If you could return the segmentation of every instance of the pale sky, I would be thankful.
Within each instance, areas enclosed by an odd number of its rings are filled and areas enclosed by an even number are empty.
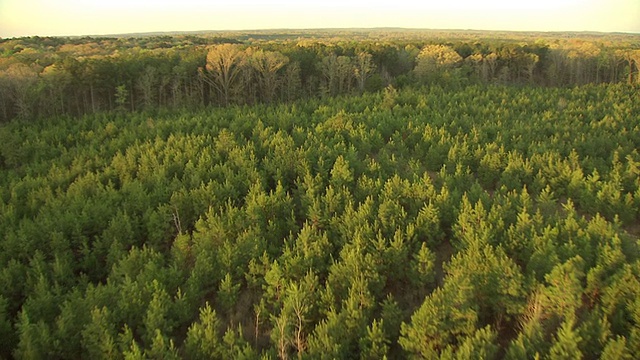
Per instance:
[[[166,31],[233,30],[275,29],[400,27],[409,28],[539,31],[567,31],[640,32],[640,0],[415,0],[327,0],[321,1],[287,0],[273,1],[239,0],[216,1],[197,0],[0,0],[0,38],[39,35],[95,35]]]

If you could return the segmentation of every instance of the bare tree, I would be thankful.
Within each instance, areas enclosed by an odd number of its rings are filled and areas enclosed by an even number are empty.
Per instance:
[[[323,80],[323,91],[329,95],[335,95],[338,81],[337,78],[337,55],[333,53],[329,55],[324,57],[319,65],[322,74]]]
[[[350,91],[354,73],[351,58],[344,56],[338,56],[335,54],[330,54],[322,59],[321,63],[319,64],[324,80],[324,91],[328,94],[332,96]]]
[[[528,80],[532,85],[534,82],[534,71],[539,61],[539,56],[536,54],[531,53],[527,53],[525,56],[526,66],[526,71],[528,79]]]
[[[137,82],[137,87],[140,92],[142,101],[145,108],[150,108],[156,105],[156,90],[158,81],[157,77],[157,72],[156,68],[151,66],[147,66]]]
[[[292,341],[292,331],[290,315],[288,312],[284,311],[278,316],[272,316],[273,330],[271,333],[272,340],[276,343],[278,352],[278,357],[283,360],[289,359],[289,349],[291,345]]]
[[[346,56],[337,56],[337,66],[338,84],[339,88],[338,91],[340,94],[348,92],[351,90],[353,78],[353,74],[354,74],[352,61],[350,57]]]
[[[300,67],[298,62],[293,62],[286,67],[283,81],[284,81],[283,88],[283,98],[287,101],[292,101],[297,98],[300,92],[302,85],[300,75]]]
[[[442,72],[445,72],[455,66],[463,60],[461,56],[451,47],[443,45],[427,45],[422,49],[417,58],[417,63],[414,70],[417,75],[422,78],[429,78]]]
[[[276,92],[279,82],[279,80],[277,72],[289,62],[289,58],[278,52],[259,50],[254,52],[253,52],[249,58],[249,63],[256,73],[261,97],[266,102],[271,102]]]
[[[565,84],[566,82],[564,79],[565,75],[568,71],[566,70],[568,61],[567,55],[565,50],[561,48],[555,47],[551,47],[549,53],[550,65],[548,68],[548,76],[551,85],[555,86]]]
[[[485,77],[485,81],[488,81],[494,79],[496,74],[498,56],[496,53],[492,52],[484,57],[483,62],[483,76]]]
[[[236,80],[241,73],[245,64],[245,52],[239,45],[231,44],[222,44],[210,48],[207,55],[206,66],[206,71],[203,77],[207,82],[215,88],[221,97],[225,105],[229,104],[233,86],[236,85]]]
[[[38,70],[26,65],[19,63],[11,65],[3,74],[6,80],[9,98],[13,103],[17,117],[23,119],[29,118],[33,114],[36,97],[36,85],[38,81]]]
[[[1,119],[2,121],[6,121],[10,119],[9,112],[9,107],[10,103],[9,99],[10,95],[10,85],[8,77],[0,70],[0,106],[2,118]]]
[[[627,63],[628,69],[628,83],[632,84],[634,80],[634,68],[637,69],[637,81],[640,82],[640,50],[631,50],[627,49],[625,50],[618,50],[616,53],[619,58],[623,59],[623,61]]]
[[[483,59],[484,61],[483,55],[479,53],[476,53],[469,56],[465,59],[465,62],[471,66],[473,70],[474,74],[477,78],[482,79],[486,81],[485,77],[483,73],[484,65],[485,65]]]
[[[372,55],[366,52],[359,52],[355,60],[354,73],[356,78],[360,92],[364,92],[366,82],[372,73],[375,69],[375,65],[372,60]]]
[[[593,81],[596,77],[597,67],[597,58],[600,54],[601,51],[599,47],[592,43],[588,42],[576,42],[574,43],[570,43],[566,50],[567,50],[567,56],[571,77],[570,83],[583,84]]]
[[[49,115],[59,115],[65,113],[65,104],[67,99],[65,97],[65,90],[70,82],[71,79],[69,75],[60,65],[52,64],[43,69],[40,76],[44,85],[44,91],[47,94],[42,98],[40,107]]]

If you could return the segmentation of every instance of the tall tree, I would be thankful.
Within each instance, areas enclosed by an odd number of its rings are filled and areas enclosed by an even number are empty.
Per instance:
[[[618,50],[617,53],[618,57],[623,59],[625,63],[626,62],[628,69],[627,75],[629,84],[633,84],[634,78],[634,74],[637,74],[636,78],[639,83],[640,81],[640,50],[623,49],[625,50]],[[636,69],[634,72],[634,68]]]
[[[147,66],[144,70],[143,74],[139,77],[137,83],[137,87],[140,92],[141,96],[141,100],[145,108],[150,108],[157,105],[156,96],[157,95],[156,90],[158,86],[158,72],[156,68],[152,66]]]
[[[292,101],[296,99],[300,94],[302,86],[300,72],[301,74],[300,66],[298,62],[292,62],[285,68],[285,72],[282,79],[283,85],[281,88],[283,93],[282,97],[284,101]]]
[[[352,83],[354,73],[351,58],[344,56],[337,56],[334,52],[328,56],[324,57],[319,65],[324,81],[324,92],[332,96],[338,95],[350,90]]]
[[[525,66],[528,79],[529,83],[534,84],[534,71],[536,67],[539,62],[539,57],[537,54],[531,53],[527,53],[525,56],[525,60],[526,66]]]
[[[367,81],[375,69],[375,65],[372,59],[372,55],[366,52],[359,52],[355,60],[354,69],[354,73],[360,92],[364,92],[365,86]]]
[[[246,61],[245,52],[240,45],[232,44],[222,44],[210,48],[207,54],[206,61],[206,65],[204,75],[204,79],[215,88],[221,97],[224,104],[229,105],[233,88],[236,84],[238,78],[244,68]]]
[[[10,66],[4,73],[0,73],[0,77],[6,77],[9,91],[9,96],[15,108],[15,113],[18,118],[25,119],[31,117],[36,109],[34,105],[36,100],[37,91],[38,75],[39,69],[36,69],[35,66],[29,66],[21,63],[17,63]]]
[[[277,72],[289,62],[289,58],[279,52],[271,51],[265,51],[260,49],[252,53],[249,59],[249,63],[256,73],[260,92],[260,96],[264,101],[268,103],[272,102],[279,84],[279,80]]]
[[[414,70],[417,76],[428,81],[438,77],[443,73],[448,71],[463,60],[461,56],[451,47],[444,45],[426,45],[421,51],[417,57],[417,63]]]

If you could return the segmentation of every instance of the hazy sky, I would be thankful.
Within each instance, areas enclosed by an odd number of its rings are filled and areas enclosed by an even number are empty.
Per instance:
[[[610,31],[640,32],[640,0],[414,0],[326,0],[322,1],[286,0],[275,1],[235,0],[221,1],[197,0],[0,0],[0,38],[36,35],[90,35],[164,31],[219,30],[243,30],[285,28],[378,27],[393,27],[447,29],[525,30],[556,31]]]

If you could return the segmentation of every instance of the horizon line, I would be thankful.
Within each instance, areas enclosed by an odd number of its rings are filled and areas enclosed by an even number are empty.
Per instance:
[[[444,32],[470,32],[503,33],[516,33],[525,34],[529,33],[546,34],[592,34],[615,35],[640,35],[639,31],[624,31],[620,30],[616,31],[580,30],[513,30],[461,28],[429,28],[384,26],[382,27],[321,27],[299,28],[266,28],[244,29],[204,30],[166,30],[116,33],[96,34],[66,35],[28,35],[8,37],[0,37],[1,40],[9,40],[38,37],[41,38],[80,38],[87,37],[91,38],[110,37],[120,38],[125,37],[140,37],[160,35],[164,34],[171,35],[182,35],[216,33],[240,33],[263,32],[278,32],[307,31],[338,31],[342,30],[361,31],[385,30],[421,31]]]

